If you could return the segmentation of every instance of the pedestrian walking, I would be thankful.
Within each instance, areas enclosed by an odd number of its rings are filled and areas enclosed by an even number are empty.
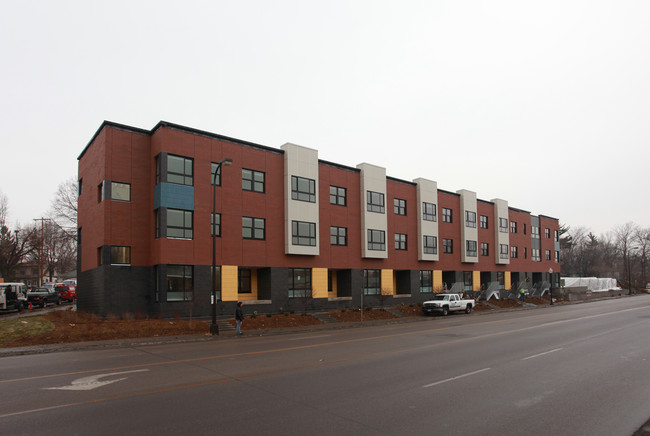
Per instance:
[[[241,329],[241,325],[244,318],[243,315],[242,306],[242,302],[237,302],[237,307],[235,312],[236,326],[236,334],[238,335],[242,335]]]

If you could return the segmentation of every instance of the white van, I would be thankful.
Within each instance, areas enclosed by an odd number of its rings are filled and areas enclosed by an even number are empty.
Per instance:
[[[4,282],[0,284],[0,310],[5,310],[14,309],[20,311],[25,307],[27,299],[27,288],[25,284],[20,282]],[[11,292],[6,292],[9,287],[10,287]]]

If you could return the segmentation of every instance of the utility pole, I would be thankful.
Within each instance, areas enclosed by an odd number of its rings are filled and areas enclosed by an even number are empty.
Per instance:
[[[43,264],[44,242],[44,221],[50,221],[50,219],[42,217],[38,219],[34,219],[34,221],[41,221],[41,241],[39,255],[39,287],[41,287],[43,282]]]

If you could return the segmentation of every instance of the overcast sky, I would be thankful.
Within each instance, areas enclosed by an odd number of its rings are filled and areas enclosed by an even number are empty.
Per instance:
[[[287,141],[319,150],[319,158],[354,167],[362,161],[387,168],[387,175],[410,181],[421,176],[438,182],[439,190],[474,190],[480,199],[504,198],[513,207],[558,218],[562,224],[586,227],[599,235],[629,221],[648,228],[650,218],[650,1],[458,1],[335,1],[133,1],[2,1],[0,91],[0,189],[9,199],[10,224],[27,224],[47,213],[58,184],[77,174],[77,158],[104,119],[150,130],[160,119],[277,148]]]

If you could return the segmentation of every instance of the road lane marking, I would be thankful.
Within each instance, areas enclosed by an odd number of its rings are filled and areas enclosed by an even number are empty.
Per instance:
[[[427,388],[431,387],[452,381],[453,381],[470,376],[484,372],[489,370],[492,368],[484,368],[479,370],[471,372],[457,376],[442,380],[422,386],[423,388]]]
[[[331,337],[331,335],[319,335],[317,336],[306,336],[294,338],[289,338],[288,341],[293,341],[300,340],[311,339],[327,337]]]
[[[83,390],[91,390],[110,384],[127,379],[129,377],[123,377],[116,379],[103,381],[99,381],[100,378],[103,378],[118,375],[150,371],[147,369],[138,369],[140,370],[135,370],[101,374],[80,378],[72,381],[70,385],[56,387],[42,388],[48,390],[72,390],[76,391]]]
[[[527,360],[535,358],[542,356],[559,351],[563,349],[564,348],[559,348],[555,349],[544,352],[534,355],[523,358],[520,360]]]

